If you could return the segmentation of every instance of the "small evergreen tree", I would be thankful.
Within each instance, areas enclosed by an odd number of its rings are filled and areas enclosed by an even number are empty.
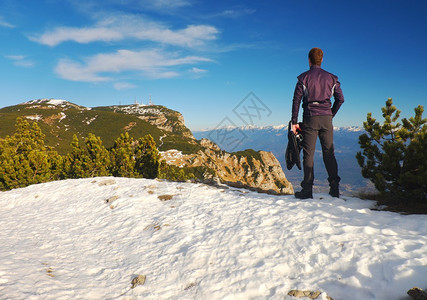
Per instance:
[[[74,134],[73,139],[71,145],[71,152],[67,154],[64,163],[64,176],[67,178],[82,178],[89,177],[86,172],[84,167],[87,155],[84,150],[80,145],[79,140],[76,134]]]
[[[160,164],[159,173],[158,177],[162,179],[166,179],[174,181],[180,181],[195,180],[196,176],[192,173],[195,171],[199,171],[195,168],[181,168],[177,166],[172,165],[168,165],[165,160],[162,160]]]
[[[109,171],[110,163],[110,155],[108,150],[103,146],[101,138],[96,136],[90,132],[85,140],[85,143],[87,151],[87,155],[88,159],[86,163],[86,166],[89,177],[106,176],[110,175]]]
[[[159,174],[160,162],[160,155],[153,138],[151,135],[146,135],[138,140],[137,145],[135,149],[135,168],[137,172],[145,178],[157,178]]]
[[[0,189],[4,190],[26,186],[32,184],[50,181],[59,179],[62,172],[62,157],[50,147],[45,146],[45,136],[36,122],[31,125],[26,121],[21,118],[17,118],[16,123],[16,131],[12,136],[8,136],[4,139],[0,139]]]
[[[359,138],[359,143],[362,151],[357,153],[356,157],[360,166],[362,167],[362,176],[372,181],[377,189],[385,196],[390,198],[390,201],[404,201],[408,202],[413,201],[418,202],[427,200],[427,119],[423,119],[422,115],[424,110],[423,106],[419,105],[415,110],[415,116],[408,119],[403,119],[401,124],[397,122],[400,116],[400,111],[392,104],[392,100],[390,97],[386,102],[386,106],[382,108],[384,123],[381,124],[373,118],[371,113],[367,113],[367,121],[363,123],[367,134],[362,134]]]
[[[121,134],[119,138],[116,139],[113,146],[110,150],[111,162],[111,172],[113,176],[122,177],[139,177],[137,172],[135,170],[134,146],[134,142],[133,138],[129,136],[128,132]]]
[[[101,138],[89,133],[87,138],[85,140],[85,147],[80,146],[79,140],[77,136],[73,134],[72,148],[71,152],[67,156],[64,168],[66,178],[83,178],[101,176],[106,176],[110,175],[109,171],[110,163],[110,155],[107,149],[102,144]]]

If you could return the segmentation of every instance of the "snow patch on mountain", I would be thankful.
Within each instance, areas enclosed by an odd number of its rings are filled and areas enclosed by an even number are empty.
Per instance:
[[[122,112],[127,114],[140,115],[158,115],[162,114],[161,110],[157,106],[145,104],[131,104],[133,105],[117,106],[112,106],[112,108],[116,111]]]
[[[43,106],[49,108],[57,108],[59,107],[63,109],[67,109],[68,107],[72,107],[77,108],[81,110],[91,110],[91,108],[80,106],[72,103],[66,100],[61,99],[47,98],[43,98],[41,99],[37,99],[24,102],[19,104],[20,105],[33,105],[33,106],[29,108],[37,108],[41,106]]]
[[[61,105],[69,103],[68,101],[61,99],[57,99],[49,98],[51,99],[43,98],[42,99],[38,99],[32,100],[22,103],[21,104],[21,105],[34,104],[40,104],[57,105]]]

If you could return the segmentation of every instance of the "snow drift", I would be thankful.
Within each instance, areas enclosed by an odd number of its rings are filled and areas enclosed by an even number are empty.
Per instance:
[[[267,299],[295,299],[287,294],[291,289],[322,291],[320,298],[326,300],[326,293],[334,299],[401,299],[414,284],[424,289],[427,285],[427,215],[407,215],[369,210],[372,203],[353,198],[339,199],[318,193],[312,201],[300,201],[291,196],[274,196],[225,187],[214,187],[201,184],[177,183],[155,180],[104,177],[51,182],[0,193],[0,299]],[[136,285],[132,281],[139,275],[145,279],[144,284]]]

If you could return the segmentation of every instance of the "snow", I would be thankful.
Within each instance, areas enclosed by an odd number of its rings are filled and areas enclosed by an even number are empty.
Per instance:
[[[45,103],[47,104],[56,106],[66,104],[68,103],[68,101],[61,99],[55,99],[51,98],[51,99],[44,98],[42,99],[31,100],[23,103],[24,104],[40,104]]]
[[[98,115],[95,115],[95,116],[89,119],[87,118],[82,122],[86,123],[88,125],[89,125],[94,121],[97,119]]]
[[[293,289],[322,291],[321,299],[326,299],[326,293],[334,299],[401,299],[412,286],[427,287],[427,215],[405,215],[369,209],[374,203],[353,198],[339,199],[323,194],[316,194],[314,199],[302,201],[290,196],[277,196],[255,193],[241,189],[143,179],[101,177],[96,178],[67,180],[40,184],[0,193],[0,298],[5,299],[295,299],[286,293]],[[138,275],[146,275],[146,282],[131,289],[131,280]],[[173,195],[172,200],[162,201],[157,196]]]
[[[54,105],[60,105],[68,103],[66,100],[60,99],[49,99],[49,102],[48,100],[47,104]]]
[[[170,150],[164,151],[160,151],[161,158],[165,160],[168,164],[171,164],[176,165],[176,161],[181,161],[184,156],[181,150],[171,149]]]
[[[158,115],[162,114],[161,110],[157,107],[149,104],[150,105],[140,104],[132,104],[134,105],[120,106],[113,106],[114,110],[123,112],[127,114],[147,115],[148,114],[154,115]]]
[[[42,116],[37,114],[35,115],[31,115],[25,116],[25,118],[31,120],[36,121],[40,121],[42,118]]]
[[[347,127],[334,127],[335,132],[336,131],[351,132],[363,132],[364,130],[364,128],[363,127],[353,126],[349,126]]]
[[[253,130],[251,131],[259,130],[282,131],[286,131],[288,128],[288,124],[281,124],[279,125],[274,125],[260,126],[256,125],[234,126],[230,125],[217,128],[207,128],[209,129],[194,130],[197,132],[205,132],[215,130],[226,130],[231,131],[237,129],[245,131],[246,130]],[[360,132],[365,130],[361,127],[355,126],[350,126],[346,127],[334,127],[335,132],[336,131],[349,132]]]
[[[61,116],[59,120],[59,122],[60,122],[68,116],[63,112],[60,112],[60,116]]]

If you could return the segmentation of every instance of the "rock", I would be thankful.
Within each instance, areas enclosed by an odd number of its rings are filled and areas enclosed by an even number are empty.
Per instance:
[[[417,287],[414,287],[407,292],[407,293],[412,299],[417,300],[427,300],[427,292]]]
[[[194,167],[207,167],[212,170],[215,174],[201,174],[203,178],[204,183],[218,185],[217,177],[221,183],[241,188],[248,188],[260,192],[275,194],[293,194],[293,189],[292,185],[287,179],[280,164],[274,155],[270,152],[249,150],[232,153],[228,153],[222,150],[214,143],[207,139],[202,139],[199,144],[204,148],[196,153],[175,155],[174,159],[166,160],[168,164],[177,166]],[[161,157],[172,157],[175,150],[169,150]]]
[[[322,293],[319,291],[306,291],[296,290],[292,290],[290,291],[289,291],[288,295],[293,297],[300,298],[318,299],[318,298]],[[327,296],[325,297],[329,300],[333,300],[331,297]]]
[[[146,280],[146,276],[144,275],[138,275],[132,279],[131,283],[131,287],[132,289],[136,287],[138,285],[142,285],[144,284]]]
[[[158,199],[162,201],[167,201],[172,199],[174,195],[164,194],[165,195],[160,195],[159,194]]]
[[[113,196],[105,200],[106,205],[107,204],[111,203],[116,200],[119,199],[119,196],[115,195],[116,196]]]
[[[200,142],[201,146],[204,148],[208,148],[215,151],[221,151],[220,147],[216,144],[208,139],[204,138],[202,138]]]
[[[111,179],[107,179],[105,180],[104,180],[98,183],[98,186],[103,186],[112,185],[116,183],[115,180]],[[94,182],[96,182],[95,180]]]
[[[188,290],[192,288],[197,286],[198,285],[194,282],[191,283],[189,283],[185,288],[184,286],[184,290]]]

